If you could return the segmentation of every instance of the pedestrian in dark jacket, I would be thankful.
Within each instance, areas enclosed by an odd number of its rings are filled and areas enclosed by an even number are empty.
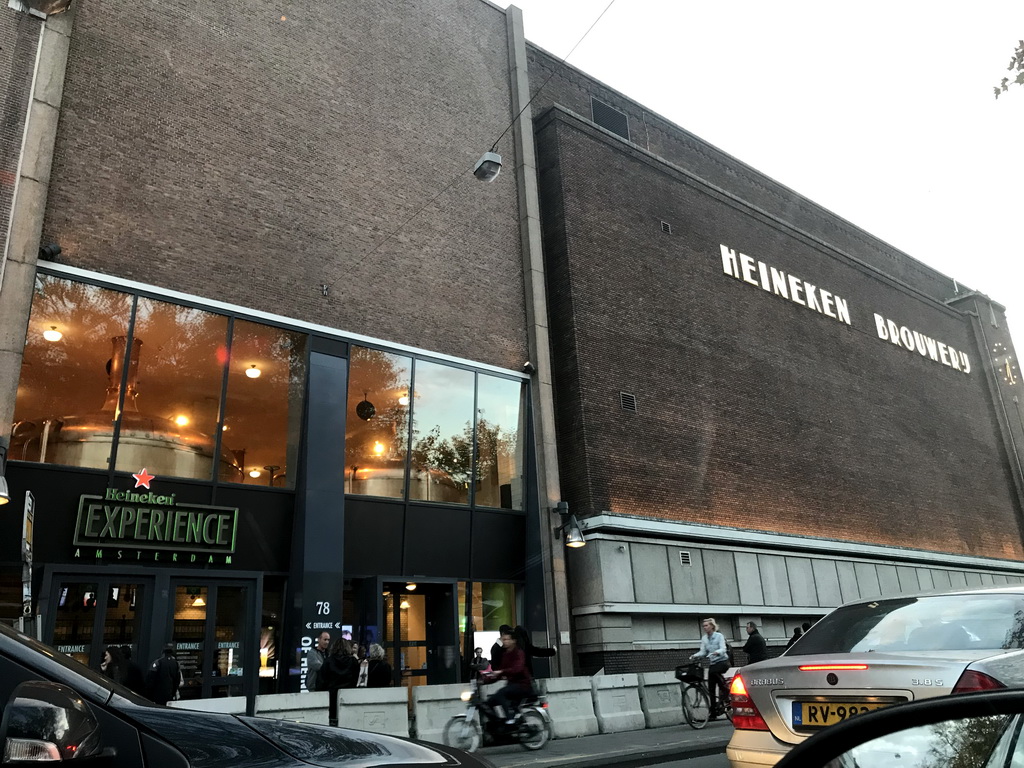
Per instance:
[[[131,646],[125,645],[120,647],[120,650],[124,659],[126,672],[126,680],[125,685],[131,690],[137,694],[144,697],[146,696],[146,688],[144,674],[141,667],[132,658]]]
[[[386,659],[383,647],[375,643],[370,645],[368,655],[369,665],[367,683],[367,687],[388,687],[392,685],[392,668]]]
[[[496,670],[500,668],[501,664],[501,660],[504,653],[504,647],[501,641],[500,635],[509,634],[513,634],[514,630],[510,625],[502,624],[499,628],[499,638],[492,646],[490,650],[490,661],[492,670]]]
[[[352,642],[340,636],[332,642],[327,655],[317,675],[317,690],[333,690],[356,687],[359,674],[359,662],[355,657]]]
[[[765,660],[769,658],[766,641],[764,637],[760,634],[755,623],[751,621],[747,623],[746,630],[748,634],[748,638],[742,649],[747,655],[749,664]]]
[[[181,683],[181,671],[174,654],[174,645],[169,643],[164,646],[163,655],[151,664],[146,677],[148,697],[157,704],[164,704],[175,699]]]
[[[787,649],[799,640],[802,635],[803,631],[800,627],[796,627],[791,638],[789,640],[787,644]]]
[[[111,645],[106,647],[99,669],[101,673],[115,682],[121,685],[127,685],[127,664],[119,647]]]

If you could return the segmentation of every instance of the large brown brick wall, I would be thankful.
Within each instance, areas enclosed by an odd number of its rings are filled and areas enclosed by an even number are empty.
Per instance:
[[[563,490],[570,504],[581,515],[600,511],[1015,559],[1024,553],[1009,461],[1001,441],[987,377],[991,366],[978,344],[969,318],[816,244],[806,236],[704,186],[564,112],[553,110],[538,121],[553,334],[560,445]],[[720,243],[846,298],[852,318],[849,326],[723,273]],[[877,338],[874,312],[968,353],[973,369],[969,376]],[[621,391],[637,395],[639,412],[620,409]],[[989,334],[1005,334],[1005,326],[993,328],[985,318]]]
[[[43,21],[24,12],[19,12],[3,7],[0,11],[0,242],[7,242],[13,198],[37,51]]]
[[[43,238],[61,243],[64,263],[401,343],[517,369],[528,356],[511,132],[499,144],[507,169],[494,184],[481,184],[470,174],[476,161],[511,121],[505,15],[481,0],[416,0],[402,3],[334,2],[144,2],[127,5],[109,0],[90,0],[79,8],[70,56]],[[322,283],[332,284],[328,299],[320,295]]]
[[[540,49],[529,47],[531,86],[535,92],[534,115],[540,114],[551,105],[557,104],[587,119],[592,117],[591,97],[595,97],[627,115],[631,142],[714,184],[738,195],[748,202],[785,219],[809,234],[834,246],[935,298],[946,299],[954,294],[955,288],[951,279],[816,204],[685,130],[578,70],[560,63]],[[756,119],[751,122],[751,130],[756,130]]]

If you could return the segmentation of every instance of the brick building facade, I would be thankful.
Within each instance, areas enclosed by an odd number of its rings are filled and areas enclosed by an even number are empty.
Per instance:
[[[666,667],[699,638],[701,616],[714,615],[739,645],[745,621],[754,620],[778,649],[796,626],[849,599],[947,587],[1020,581],[1022,505],[1019,445],[1024,445],[1013,352],[1002,307],[913,259],[541,51],[531,49],[531,83],[549,82],[535,100],[558,421],[561,470],[563,496],[582,517],[593,545],[570,555],[574,621],[582,669],[622,672]]]
[[[427,0],[408,6],[175,2],[131,8],[93,1],[44,22],[7,10],[4,22],[54,35],[32,97],[13,79],[11,115],[25,114],[34,98],[52,110],[23,145],[2,141],[27,181],[1,289],[0,440],[13,446],[6,473],[17,505],[30,490],[45,528],[31,606],[48,640],[91,662],[105,641],[103,611],[129,611],[150,628],[127,640],[146,655],[170,638],[192,649],[200,601],[235,606],[246,626],[224,628],[248,667],[202,651],[195,659],[197,695],[298,689],[312,629],[349,627],[384,641],[404,683],[447,681],[462,674],[453,660],[505,620],[530,626],[536,643],[559,646],[559,673],[670,668],[698,639],[700,617],[713,613],[735,641],[748,618],[779,648],[794,627],[853,597],[1022,580],[1022,422],[1004,309],[524,41],[520,13],[482,0]],[[89,498],[120,498],[149,468],[166,498],[214,507],[239,524],[228,563],[196,562],[188,547],[134,548],[90,533]],[[583,521],[588,546],[566,554],[552,532],[560,499]],[[15,515],[0,534],[3,595],[21,590]],[[491,185],[473,179],[473,164],[496,140],[504,170]],[[253,633],[276,662],[255,673]],[[88,643],[65,635],[86,618],[96,621]],[[277,399],[242,390],[262,373]],[[38,259],[40,244],[60,244],[60,259]],[[409,617],[442,633],[412,637]],[[167,590],[172,613],[147,597]],[[64,341],[44,342],[43,330],[62,331]]]

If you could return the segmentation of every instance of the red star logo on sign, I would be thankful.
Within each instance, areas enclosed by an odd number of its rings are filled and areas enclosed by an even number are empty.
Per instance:
[[[143,487],[150,490],[150,482],[156,477],[147,473],[147,469],[143,468],[140,472],[132,475],[136,482],[135,488]]]

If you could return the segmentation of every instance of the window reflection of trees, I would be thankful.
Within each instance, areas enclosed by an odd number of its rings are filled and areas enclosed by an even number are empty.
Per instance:
[[[398,498],[405,496],[405,473],[411,392],[410,387],[411,362],[409,358],[375,349],[353,346],[351,350],[346,428],[346,466],[345,483],[346,493]],[[356,409],[364,401],[372,405],[372,416],[369,409]]]
[[[346,493],[396,498],[405,498],[407,451],[410,465],[409,499],[424,501],[468,504],[473,487],[477,505],[521,509],[522,446],[519,438],[522,416],[522,386],[518,381],[502,379],[428,361],[416,361],[379,350],[357,347],[351,349],[346,438]],[[479,388],[477,419],[473,419],[474,388]],[[411,448],[408,448],[410,417],[412,421]]]

